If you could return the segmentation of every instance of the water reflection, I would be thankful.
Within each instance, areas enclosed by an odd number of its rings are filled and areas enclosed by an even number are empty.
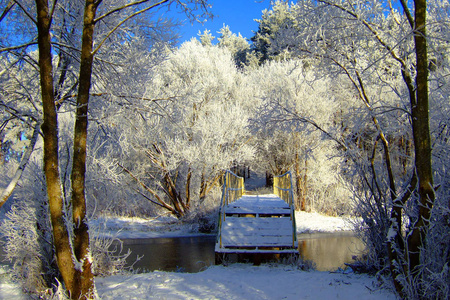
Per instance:
[[[215,236],[211,235],[205,236],[184,237],[166,238],[134,239],[127,239],[123,240],[123,244],[125,252],[129,249],[133,252],[127,261],[131,264],[135,262],[137,256],[145,255],[139,261],[134,264],[134,269],[140,269],[140,271],[152,271],[157,270],[168,271],[191,272],[198,272],[206,267],[214,264],[215,255],[214,251],[215,243]]]
[[[124,249],[131,248],[132,254],[128,261],[131,263],[135,261],[137,255],[145,255],[142,259],[134,265],[134,269],[146,270],[151,271],[156,270],[190,272],[198,272],[206,267],[214,264],[215,256],[214,252],[215,242],[215,236],[207,236],[186,237],[166,238],[136,239],[124,240]],[[317,270],[322,271],[336,270],[338,267],[345,268],[344,263],[352,262],[352,256],[360,254],[364,248],[362,242],[351,233],[339,233],[319,234],[302,234],[298,236],[299,240],[299,249],[301,256],[305,259],[314,261],[316,265]]]
[[[299,249],[301,256],[305,259],[314,261],[316,265],[317,270],[322,271],[326,271],[335,270],[339,267],[345,269],[345,264],[353,261],[352,256],[361,254],[364,249],[364,245],[361,240],[356,237],[351,233],[343,232],[345,233],[330,233],[302,234],[298,236],[299,244]]]

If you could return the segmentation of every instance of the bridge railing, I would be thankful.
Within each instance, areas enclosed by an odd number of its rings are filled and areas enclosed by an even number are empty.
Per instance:
[[[244,178],[237,175],[231,171],[227,170],[224,176],[223,192],[222,194],[221,207],[225,206],[233,202],[242,197],[244,193]]]
[[[273,186],[273,190],[274,194],[285,201],[289,205],[290,209],[290,215],[292,222],[292,230],[293,244],[295,244],[297,240],[296,228],[295,213],[294,199],[292,179],[292,175],[290,171],[278,176],[274,176]]]
[[[224,175],[224,179],[222,195],[221,202],[219,210],[219,218],[218,229],[219,235],[218,233],[217,239],[220,244],[220,247],[222,247],[221,231],[223,222],[225,221],[225,206],[233,202],[242,197],[244,193],[245,189],[244,184],[244,178],[237,175],[231,171],[227,170]]]

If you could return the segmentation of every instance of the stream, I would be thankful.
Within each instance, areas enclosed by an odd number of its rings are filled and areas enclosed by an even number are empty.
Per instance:
[[[203,236],[160,238],[138,239],[124,239],[123,242],[124,253],[129,249],[133,252],[127,260],[129,264],[134,263],[133,268],[142,271],[151,271],[156,270],[182,272],[198,272],[213,264],[214,266],[215,257],[214,248],[216,239],[215,235],[205,235]],[[363,243],[350,232],[340,232],[338,233],[324,233],[302,234],[298,235],[300,255],[305,259],[313,261],[318,271],[331,271],[340,268],[345,269],[345,263],[349,263],[354,261],[352,256],[361,254],[364,248]],[[140,260],[136,262],[136,257],[144,255]]]

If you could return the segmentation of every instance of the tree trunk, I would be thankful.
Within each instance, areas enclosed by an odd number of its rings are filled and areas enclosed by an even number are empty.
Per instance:
[[[75,127],[74,132],[73,159],[73,164],[71,177],[72,183],[72,202],[74,230],[74,253],[77,260],[82,266],[82,273],[77,284],[76,289],[72,291],[71,298],[76,299],[81,297],[86,299],[94,297],[94,283],[92,271],[92,264],[89,253],[89,237],[88,226],[86,218],[85,180],[86,164],[86,150],[88,123],[88,110],[89,96],[91,81],[93,58],[93,42],[95,22],[94,22],[97,6],[93,0],[86,0],[84,15],[79,81]]]
[[[295,172],[295,183],[297,198],[297,203],[296,208],[302,211],[306,211],[305,200],[303,196],[302,182],[302,178],[300,170],[300,160],[299,155],[297,152],[295,155],[295,162],[294,166]]]
[[[415,274],[415,270],[420,264],[420,248],[424,245],[426,234],[426,228],[429,222],[431,211],[435,198],[433,183],[431,155],[431,142],[429,124],[428,74],[427,44],[426,37],[426,13],[427,5],[426,0],[415,0],[415,33],[414,37],[416,56],[417,71],[416,80],[416,101],[411,101],[412,122],[415,152],[415,163],[419,186],[419,215],[408,238],[408,249],[411,271]]]
[[[219,172],[219,173],[209,180],[205,177],[204,173],[202,173],[201,178],[200,197],[200,204],[203,203],[206,197],[211,190],[219,181],[223,176],[222,172]],[[245,167],[244,169],[244,174],[245,172]]]
[[[51,221],[53,232],[53,237],[58,267],[63,278],[64,283],[68,291],[73,291],[76,274],[69,237],[65,221],[65,214],[63,208],[63,202],[60,179],[58,153],[58,126],[54,95],[52,70],[51,39],[50,32],[51,18],[49,14],[48,4],[48,0],[36,0],[37,17],[38,39],[41,93],[43,106],[43,123],[42,128],[44,136],[44,172],[46,180],[47,191]]]
[[[405,246],[402,231],[403,226],[402,221],[402,210],[416,188],[417,182],[417,174],[414,172],[406,191],[401,198],[396,198],[393,202],[393,206],[391,209],[389,234],[387,243],[388,247],[388,253],[390,262],[390,269],[393,279],[395,288],[401,297],[404,297],[403,286],[399,276],[404,272],[406,273],[407,271],[404,261],[406,261],[399,258],[404,255]]]
[[[21,159],[20,164],[14,176],[11,181],[7,187],[3,192],[0,199],[0,209],[3,205],[11,195],[15,188],[23,173],[33,151],[39,135],[40,129],[40,124],[36,124],[34,128],[33,134],[31,138],[30,143],[27,148]]]
[[[307,187],[307,179],[308,181],[307,174],[308,168],[307,164],[307,160],[305,157],[305,162],[304,175],[303,177],[301,190],[302,192],[302,202],[304,203],[305,209],[306,211],[306,207]],[[309,200],[308,206],[309,206],[308,212],[309,210],[309,213],[312,209],[312,205]]]
[[[201,175],[200,191],[199,195],[199,199],[200,203],[204,203],[203,202],[206,196],[206,191],[207,185],[206,180],[203,172]]]
[[[190,168],[189,166],[189,168],[186,181],[186,192],[185,190],[186,196],[186,203],[187,207],[190,207],[190,202],[191,198],[190,193],[190,188],[191,182],[192,172]]]

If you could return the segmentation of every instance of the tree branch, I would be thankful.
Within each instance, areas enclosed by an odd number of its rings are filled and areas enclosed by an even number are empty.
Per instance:
[[[100,21],[105,18],[115,13],[130,7],[136,6],[150,1],[151,0],[143,0],[139,1],[136,1],[120,7],[118,7],[100,16],[93,21],[96,22]],[[159,2],[162,3],[167,2],[170,0],[164,0]],[[157,5],[158,3],[154,4]]]
[[[34,127],[32,136],[30,142],[23,155],[20,164],[8,186],[6,188],[2,193],[0,199],[0,209],[11,195],[20,179],[23,173],[33,151],[37,141],[40,131],[40,127],[41,123],[37,122]]]
[[[123,24],[134,17],[145,12],[161,5],[169,1],[170,0],[163,0],[161,1],[156,3],[148,7],[134,13],[130,15],[118,23],[106,36],[93,51],[92,55],[95,55],[99,50],[108,38]],[[147,2],[149,0],[141,0],[143,1],[136,2],[132,5],[135,5]],[[94,22],[96,22],[102,19],[104,17],[100,17],[99,19],[94,20]],[[116,11],[122,10],[127,7],[125,6],[121,8]]]
[[[128,174],[140,185],[151,194],[156,198],[160,205],[173,213],[177,215],[177,212],[170,206],[159,197],[156,192],[149,187],[138,178],[129,170],[123,166],[119,163],[117,163],[118,166],[122,168],[123,172],[124,171]]]
[[[53,17],[55,9],[57,5],[58,0],[54,0],[53,5],[51,9],[49,19],[50,17],[50,24],[52,24]]]
[[[13,0],[21,9],[36,26],[37,26],[38,23],[28,11],[18,0]]]
[[[33,45],[37,45],[37,41],[33,42],[32,42],[16,46],[1,48],[0,49],[0,53],[3,52],[8,52],[13,50],[17,50],[22,48],[26,48]]]
[[[391,47],[381,38],[376,30],[372,28],[372,27],[367,21],[363,19],[357,14],[339,5],[326,0],[318,0],[318,2],[320,2],[324,4],[332,6],[348,14],[354,18],[362,23],[372,34],[381,45],[390,53],[391,57],[400,63],[402,67],[402,69],[406,70],[407,66],[406,67],[406,62],[397,55],[394,51],[392,47]]]
[[[6,16],[13,7],[15,3],[14,0],[10,0],[4,10],[1,16],[0,17],[0,24],[1,22]]]
[[[414,20],[407,5],[407,2],[404,0],[400,0],[402,6],[405,14],[407,18],[412,30],[414,30],[415,29]]]

